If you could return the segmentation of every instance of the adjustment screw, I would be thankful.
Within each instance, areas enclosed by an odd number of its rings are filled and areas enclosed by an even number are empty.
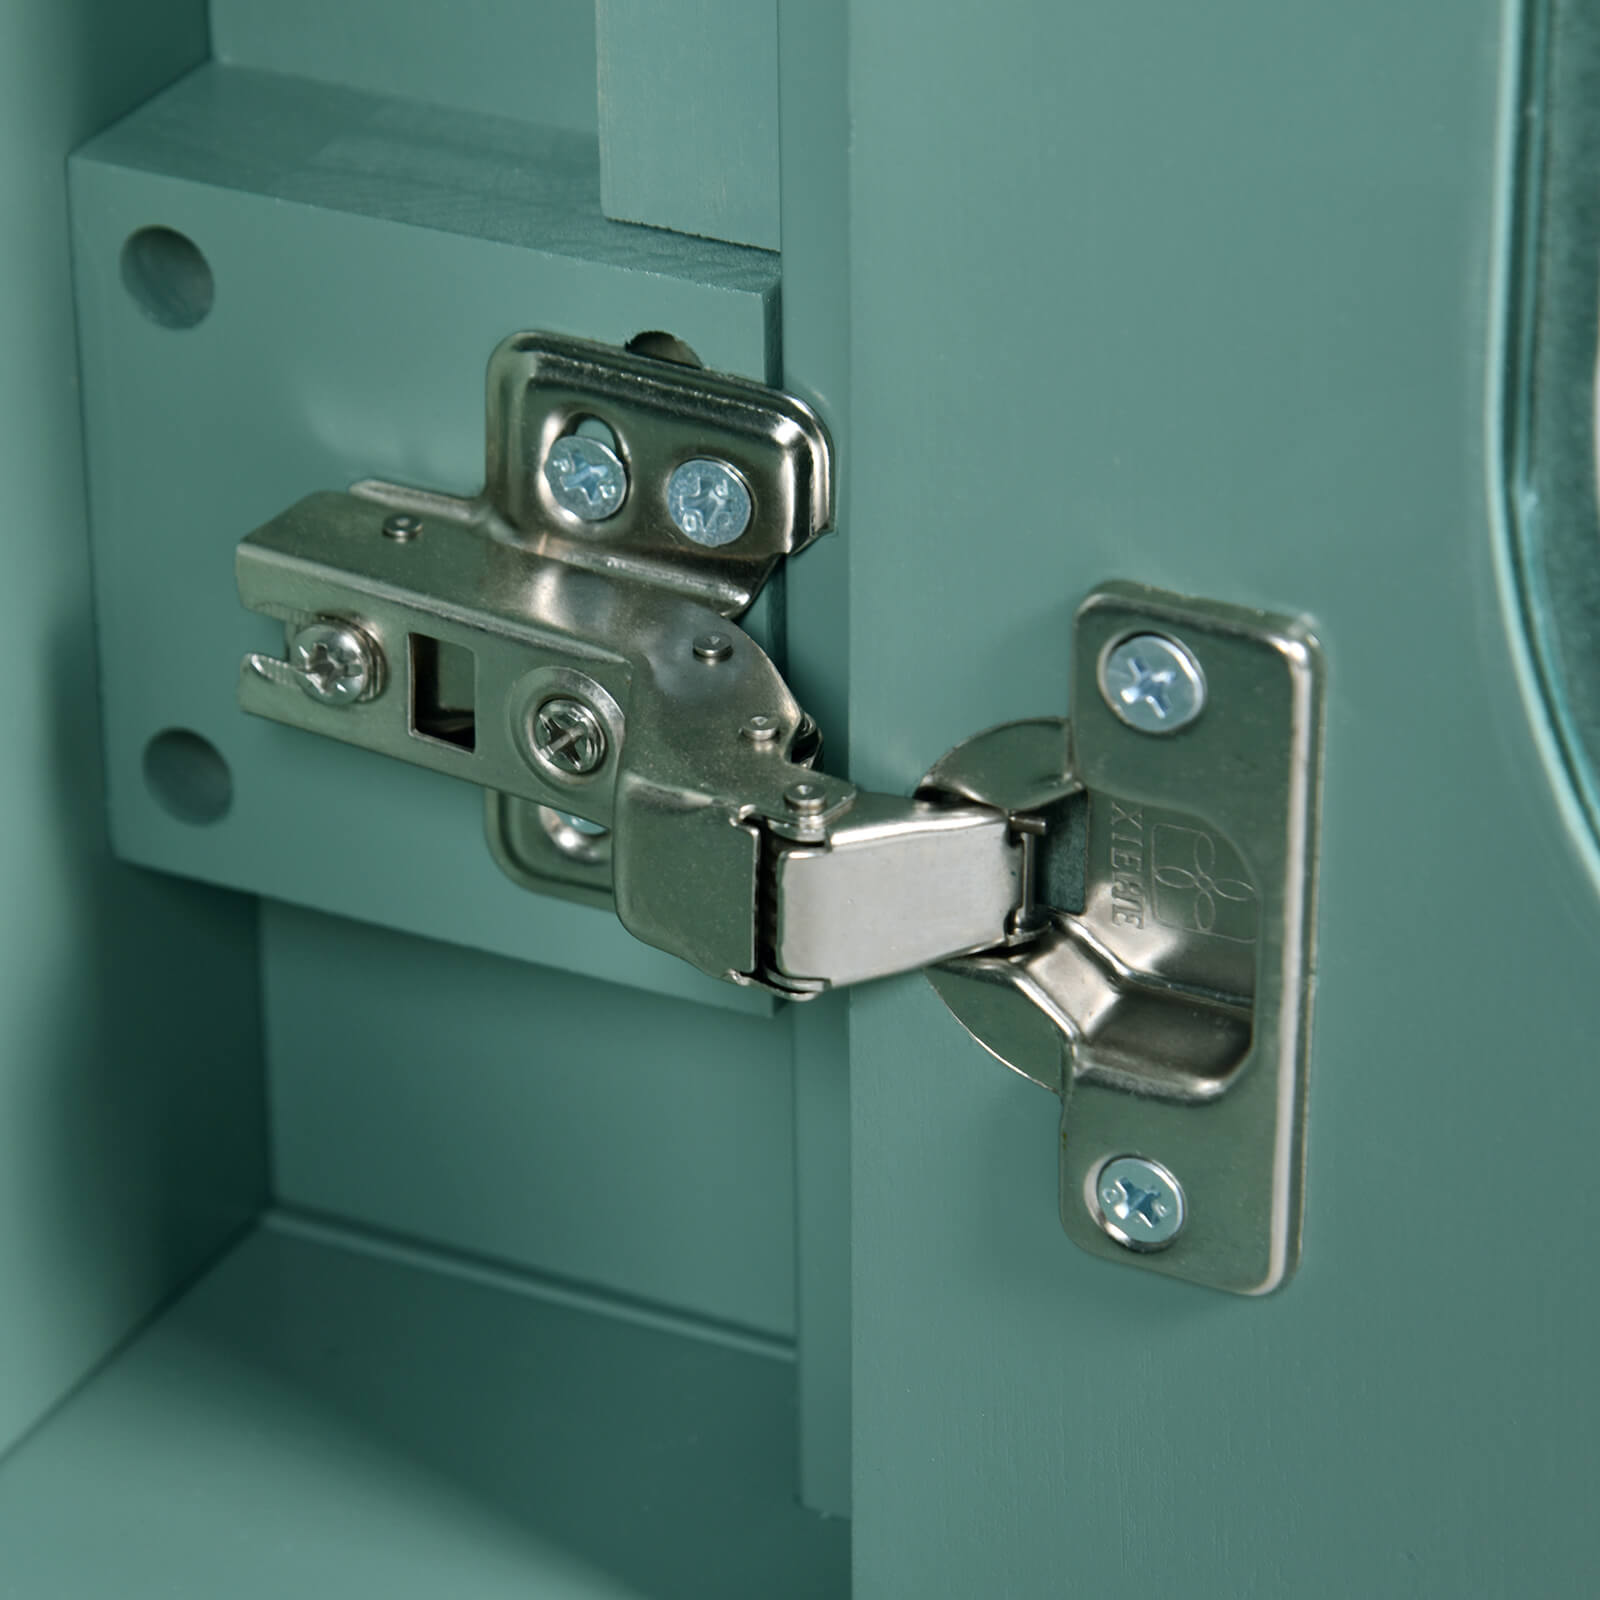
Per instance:
[[[736,541],[745,531],[752,517],[752,499],[747,485],[733,465],[715,458],[696,458],[678,465],[669,479],[667,494],[668,509],[676,527],[690,540],[704,547],[720,547]]]
[[[697,659],[709,663],[719,663],[730,658],[733,652],[733,643],[729,635],[718,633],[706,633],[696,637],[693,642],[693,653]]]
[[[532,745],[545,763],[565,774],[583,776],[591,774],[600,768],[606,757],[607,741],[604,727],[597,715],[581,701],[568,697],[555,697],[542,703],[533,715],[531,726]]]
[[[382,525],[382,532],[385,537],[399,543],[409,542],[419,536],[423,530],[422,520],[410,514],[398,513],[388,517]]]
[[[1136,1251],[1157,1251],[1170,1245],[1183,1228],[1186,1218],[1185,1195],[1176,1177],[1161,1164],[1138,1156],[1121,1156],[1108,1159],[1100,1168],[1094,1183],[1094,1214],[1101,1228],[1119,1244]]]
[[[827,793],[823,786],[809,782],[801,782],[789,786],[784,792],[784,801],[789,808],[803,815],[814,815],[826,809]]]
[[[1102,656],[1098,683],[1106,703],[1122,722],[1142,733],[1170,734],[1192,723],[1206,706],[1206,685],[1199,663],[1184,645],[1164,635],[1143,634],[1128,638]]]
[[[292,638],[288,658],[301,687],[309,698],[330,705],[348,705],[376,694],[382,669],[382,656],[375,643],[356,625],[343,621],[320,620],[301,628]]]
[[[596,522],[609,518],[619,510],[626,496],[628,484],[626,469],[617,454],[602,441],[584,435],[572,434],[558,439],[545,458],[543,472],[553,498],[562,509],[583,521]]]
[[[775,741],[779,733],[779,725],[776,718],[763,714],[756,714],[746,719],[739,729],[741,737],[753,743],[762,744]]]

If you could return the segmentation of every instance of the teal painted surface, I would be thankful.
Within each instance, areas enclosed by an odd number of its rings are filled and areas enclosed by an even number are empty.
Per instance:
[[[599,124],[604,208],[610,217],[775,251],[781,239],[777,0],[677,0],[670,6],[647,0],[596,0]]]
[[[232,555],[240,537],[308,492],[371,476],[466,493],[482,484],[484,365],[496,342],[516,327],[547,327],[621,344],[641,329],[670,329],[719,369],[765,375],[776,278],[773,256],[606,222],[598,210],[598,160],[593,139],[236,69],[207,68],[95,143],[74,160],[74,208],[101,638],[117,669],[105,677],[111,831],[120,854],[141,863],[438,938],[756,1014],[772,1010],[765,997],[716,982],[630,938],[610,914],[528,894],[499,873],[484,845],[481,795],[472,787],[241,715],[234,704],[237,663],[245,651],[281,649],[281,628],[238,607]],[[207,254],[216,280],[215,309],[198,327],[178,333],[151,322],[124,291],[116,263],[125,237],[151,223],[182,230]],[[195,729],[222,751],[234,774],[235,804],[224,820],[203,829],[170,817],[147,792],[139,767],[146,740],[167,726]]]
[[[633,305],[609,269],[663,276],[658,314],[699,309],[694,332],[708,345],[701,358],[738,372],[761,373],[764,351],[750,343],[749,327],[776,292],[777,262],[771,254],[611,224],[600,211],[598,143],[587,134],[245,69],[210,66],[193,73],[78,154],[79,165],[132,169],[297,205],[400,223],[460,237],[466,262],[475,243],[491,241],[598,268],[588,302],[551,307],[595,325],[624,328]],[[404,286],[374,272],[372,289],[383,310],[412,332],[424,312]],[[555,296],[553,284],[531,279],[524,294]],[[408,241],[395,237],[390,246],[404,260]],[[717,328],[708,330],[712,305],[723,308]],[[530,273],[553,262],[526,262]]]
[[[1597,1379],[1580,1350],[1600,1308],[1593,1253],[1537,1201],[1549,1175],[1587,1172],[1600,1101],[1593,1065],[1600,909],[1525,720],[1495,585],[1487,459],[1501,10],[1489,1],[1289,7],[1234,0],[1202,7],[927,6],[914,30],[887,0],[852,6],[852,735],[856,778],[905,789],[952,741],[991,721],[1063,710],[1070,615],[1087,588],[1110,575],[1316,616],[1330,666],[1325,819],[1305,1244],[1299,1275],[1275,1298],[1240,1301],[1085,1258],[1056,1224],[1054,1101],[990,1062],[915,978],[863,990],[853,1002],[856,1596],[1578,1596],[1594,1590]],[[988,508],[1003,471],[1005,520]]]
[[[783,384],[809,401],[843,440],[849,437],[848,217],[842,201],[847,179],[846,6],[842,0],[784,0],[779,9],[780,124],[784,207]],[[849,996],[837,995],[794,1009],[798,1353],[802,1498],[814,1508],[842,1516],[850,1510],[850,1361]],[[836,455],[838,534],[820,541],[786,569],[788,681],[825,731],[824,767],[843,771],[848,753],[851,451]]]
[[[511,1280],[445,1273],[268,1231],[254,1236],[0,1470],[0,1592],[24,1600],[81,1600],[114,1592],[120,1600],[284,1600],[284,1596],[589,1600],[655,1597],[823,1600],[848,1593],[848,1526],[805,1514],[792,1502],[792,1366],[785,1360],[594,1315],[520,1292]]]
[[[255,1208],[264,1184],[252,907],[239,899],[147,876],[113,862],[104,834],[68,242],[64,160],[73,145],[203,56],[204,9],[187,2],[131,8],[86,0],[21,0],[0,10],[0,206],[7,223],[0,259],[0,478],[6,489],[9,528],[0,609],[8,673],[6,754],[0,776],[0,1264],[0,1452],[8,1446],[162,1299],[198,1270]]]
[[[269,903],[264,909],[262,949],[276,1199],[283,1203],[790,1338],[794,1333],[795,1201],[790,1030],[783,1020],[739,1016]]]
[[[217,60],[478,112],[516,118],[594,134],[596,123],[595,8],[585,0],[269,0],[210,0],[212,47]]]
[[[833,1517],[851,1514],[851,1392],[849,1003],[845,996],[828,996],[809,1004],[793,1017],[796,1323],[799,1424],[799,1496],[805,1505]]]

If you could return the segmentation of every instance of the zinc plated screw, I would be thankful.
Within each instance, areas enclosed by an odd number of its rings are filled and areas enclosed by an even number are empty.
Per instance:
[[[1139,1156],[1117,1156],[1104,1162],[1094,1180],[1095,1220],[1113,1240],[1132,1250],[1150,1252],[1165,1248],[1175,1240],[1187,1219],[1184,1193],[1176,1177],[1161,1164]]]
[[[586,776],[600,769],[606,757],[607,743],[604,726],[594,712],[582,702],[570,697],[554,697],[542,703],[534,714],[531,729],[533,746],[543,761],[564,774]]]
[[[690,540],[704,547],[720,547],[736,541],[745,531],[752,517],[752,499],[745,481],[731,464],[716,458],[696,458],[678,465],[669,478],[667,494],[668,510],[676,527]]]
[[[328,705],[347,705],[372,696],[378,688],[382,669],[382,656],[375,643],[355,624],[334,620],[319,620],[299,629],[290,643],[289,660],[301,687],[309,698]]]
[[[1100,690],[1109,707],[1122,722],[1138,731],[1153,734],[1170,734],[1190,724],[1199,716],[1206,702],[1206,684],[1198,662],[1183,644],[1165,635],[1146,633],[1126,639],[1102,657],[1099,674]]]
[[[545,458],[543,471],[553,497],[561,508],[583,521],[596,522],[607,519],[620,509],[626,496],[628,483],[626,469],[617,454],[601,440],[578,434],[571,434],[558,439]]]

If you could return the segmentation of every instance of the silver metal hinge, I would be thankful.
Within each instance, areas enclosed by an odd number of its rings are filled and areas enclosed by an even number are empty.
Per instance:
[[[551,335],[522,334],[501,344],[489,364],[487,488],[471,501],[377,483],[311,496],[242,541],[237,561],[243,603],[285,623],[285,653],[247,657],[238,688],[243,709],[480,784],[495,858],[527,886],[610,905],[632,933],[716,976],[795,998],[920,967],[975,1038],[1008,1065],[1063,1097],[1062,1218],[1086,1248],[1221,1287],[1256,1293],[1282,1282],[1297,1254],[1321,686],[1315,640],[1295,621],[1115,584],[1093,594],[1076,621],[1071,716],[992,729],[949,753],[911,797],[869,793],[818,769],[819,733],[752,632],[740,626],[776,566],[831,525],[831,443],[804,404],[758,385]]]

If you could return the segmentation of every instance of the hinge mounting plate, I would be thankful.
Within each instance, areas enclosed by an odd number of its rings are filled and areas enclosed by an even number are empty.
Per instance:
[[[1081,831],[1071,844],[1082,876],[1049,907],[1049,928],[1027,946],[956,959],[930,970],[930,980],[958,1018],[996,1058],[1061,1096],[1060,1201],[1064,1228],[1087,1251],[1125,1261],[1131,1244],[1148,1269],[1243,1293],[1269,1292],[1292,1272],[1299,1251],[1306,1071],[1312,982],[1322,691],[1319,647],[1303,623],[1127,584],[1108,584],[1088,599],[1075,621],[1071,721],[1016,724],[967,741],[930,772],[926,787],[1014,810],[1041,806],[1040,772],[1061,771],[1058,798],[1081,791]],[[1117,713],[1100,665],[1127,639],[1172,640],[1203,672],[1203,710],[1169,734],[1144,730]],[[1177,1219],[1111,1214],[1127,1197],[1101,1175],[1126,1158],[1145,1163]]]

